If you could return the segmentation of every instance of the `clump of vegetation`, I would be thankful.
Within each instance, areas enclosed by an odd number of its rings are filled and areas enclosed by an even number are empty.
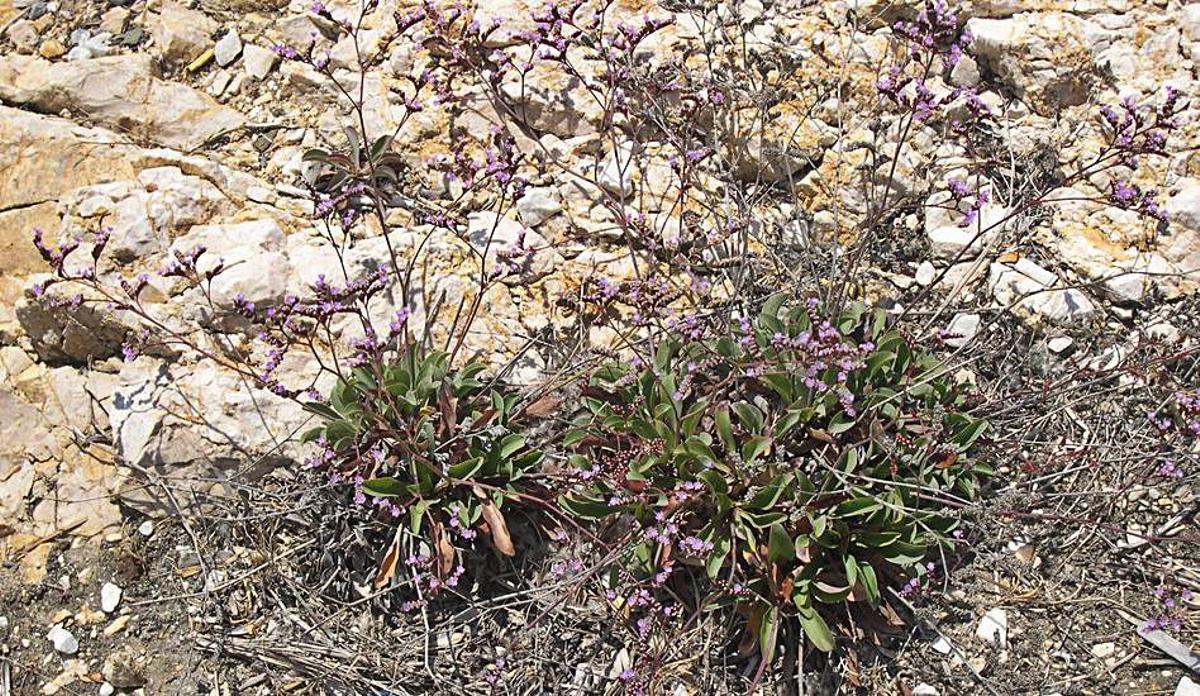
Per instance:
[[[486,365],[475,361],[451,371],[447,354],[413,346],[400,351],[393,359],[356,367],[332,389],[328,400],[305,403],[305,408],[322,419],[323,424],[305,433],[302,439],[319,444],[319,452],[309,459],[310,466],[326,468],[335,481],[353,481],[360,505],[371,501],[386,515],[401,519],[402,530],[375,580],[380,587],[390,581],[401,549],[406,550],[407,565],[421,567],[414,579],[423,580],[428,590],[455,585],[463,570],[455,543],[472,544],[481,530],[500,553],[511,556],[516,552],[502,509],[508,503],[523,501],[522,481],[543,459],[540,451],[528,445],[520,425],[520,399],[516,394],[488,386],[479,378]]]
[[[949,543],[956,524],[954,509],[974,497],[987,468],[968,456],[988,423],[971,415],[968,402],[944,363],[900,334],[886,330],[884,313],[856,304],[828,318],[816,301],[795,304],[781,293],[764,302],[758,315],[702,338],[662,341],[651,361],[611,364],[595,373],[586,392],[586,411],[565,438],[579,481],[560,503],[579,517],[603,521],[624,532],[631,543],[615,577],[633,577],[652,587],[663,587],[678,570],[702,572],[710,588],[702,603],[709,608],[733,604],[749,616],[766,663],[771,658],[781,622],[793,616],[816,647],[832,651],[836,640],[824,616],[843,601],[879,604],[884,584],[923,574],[930,550]]]

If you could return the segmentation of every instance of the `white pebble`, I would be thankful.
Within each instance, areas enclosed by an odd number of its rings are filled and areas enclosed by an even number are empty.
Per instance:
[[[977,637],[984,642],[1002,648],[1006,646],[1007,638],[1007,612],[1001,608],[994,608],[987,611],[980,621],[976,631]]]
[[[101,608],[104,613],[109,614],[113,613],[119,604],[122,597],[123,590],[118,586],[110,582],[106,582],[102,587],[100,592],[101,602]]]
[[[60,653],[66,655],[73,655],[78,652],[79,646],[77,639],[71,632],[59,625],[55,625],[46,636],[52,643],[55,650]]]

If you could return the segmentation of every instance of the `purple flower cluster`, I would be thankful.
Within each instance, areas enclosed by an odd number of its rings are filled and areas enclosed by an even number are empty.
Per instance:
[[[963,215],[963,219],[959,223],[959,227],[967,228],[973,226],[978,220],[981,209],[990,202],[990,193],[988,189],[972,190],[966,182],[957,178],[953,178],[947,181],[947,189],[951,196],[951,200],[955,209],[961,210],[966,202],[966,210]]]
[[[1111,204],[1122,209],[1135,211],[1147,217],[1164,222],[1168,220],[1168,213],[1158,205],[1155,191],[1149,190],[1144,191],[1137,186],[1121,180],[1115,180],[1111,183],[1108,199]]]
[[[1179,605],[1183,602],[1191,602],[1195,597],[1192,591],[1186,588],[1179,590],[1174,590],[1165,586],[1160,586],[1154,590],[1154,597],[1159,600],[1162,606],[1162,612],[1155,616],[1151,617],[1141,629],[1144,634],[1155,630],[1168,631],[1179,631],[1183,626],[1183,608]]]
[[[1180,412],[1183,422],[1183,430],[1191,435],[1200,437],[1200,389],[1189,392],[1185,391],[1176,393],[1175,400]]]
[[[972,88],[955,88],[939,99],[927,83],[939,57],[947,68],[953,67],[962,57],[963,51],[972,39],[970,33],[961,29],[958,16],[944,0],[927,0],[913,21],[900,21],[893,25],[894,34],[907,41],[909,64],[892,66],[875,82],[879,94],[911,114],[916,121],[926,121],[940,108],[961,97],[965,97],[967,110],[976,118],[981,118],[991,113]]]
[[[404,566],[408,571],[411,582],[427,596],[435,595],[448,588],[452,589],[457,587],[465,571],[465,567],[461,564],[457,564],[444,578],[438,571],[440,559],[424,553],[409,555],[404,561]],[[420,607],[422,603],[414,600],[401,607],[406,610],[410,610]]]
[[[969,32],[961,29],[958,15],[945,0],[927,0],[913,21],[899,21],[893,25],[893,31],[909,42],[909,51],[911,59],[918,60],[927,55],[943,55],[951,67],[961,59],[962,52],[971,41],[972,37]]]
[[[850,373],[864,365],[863,360],[875,347],[868,341],[857,345],[847,341],[827,319],[812,329],[793,337],[777,331],[770,337],[766,346],[750,345],[759,351],[750,368],[755,371],[754,377],[766,372],[785,371],[800,375],[801,383],[816,394],[823,394],[832,390],[836,391],[839,401],[847,415],[854,416],[857,412],[854,405],[855,397],[845,385]]]

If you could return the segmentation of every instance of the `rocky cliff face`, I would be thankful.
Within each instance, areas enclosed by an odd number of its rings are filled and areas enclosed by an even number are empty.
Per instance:
[[[267,305],[303,289],[337,261],[318,233],[305,182],[304,149],[338,142],[348,112],[343,94],[304,63],[280,61],[272,46],[312,44],[326,52],[337,83],[365,95],[365,126],[374,133],[396,132],[397,149],[415,168],[426,199],[448,198],[454,184],[420,171],[422,163],[454,154],[461,140],[486,141],[494,128],[511,129],[533,185],[513,210],[474,212],[465,235],[435,234],[426,245],[425,289],[451,308],[468,301],[476,271],[472,249],[493,230],[509,244],[521,239],[539,250],[519,279],[490,288],[470,347],[498,361],[522,355],[518,379],[535,380],[548,359],[528,338],[570,328],[573,318],[557,303],[590,276],[633,277],[637,264],[616,227],[611,201],[623,201],[651,220],[644,232],[669,246],[722,200],[724,185],[788,191],[795,203],[751,210],[766,240],[837,240],[854,234],[867,208],[865,189],[891,168],[896,194],[934,203],[896,222],[930,254],[923,262],[879,269],[874,296],[925,283],[950,264],[948,301],[1008,307],[1050,337],[1090,322],[1161,322],[1200,282],[1200,103],[1187,105],[1171,143],[1174,154],[1131,172],[1131,182],[1160,191],[1171,221],[1161,225],[1104,203],[1112,182],[1106,173],[1057,192],[1062,202],[1017,227],[977,239],[936,204],[953,162],[967,153],[943,142],[935,126],[918,126],[899,162],[880,165],[869,154],[887,150],[885,127],[858,117],[876,103],[876,66],[893,51],[891,22],[913,12],[905,3],[762,1],[711,3],[703,10],[674,10],[676,4],[623,0],[610,8],[614,21],[650,16],[673,20],[643,48],[647,61],[673,59],[697,71],[714,60],[727,91],[755,90],[742,109],[725,114],[722,168],[685,197],[671,184],[669,154],[635,123],[620,124],[620,141],[604,131],[604,112],[583,85],[600,74],[597,62],[579,55],[577,76],[541,65],[499,86],[499,100],[469,83],[453,104],[427,100],[422,110],[405,117],[411,82],[438,48],[399,38],[392,10],[412,3],[385,0],[355,42],[305,3],[282,0],[140,0],[117,2],[0,0],[0,451],[0,557],[18,558],[26,581],[41,580],[48,539],[59,532],[94,539],[122,530],[121,504],[150,512],[163,504],[154,483],[179,478],[220,483],[298,457],[291,435],[305,420],[299,408],[178,347],[124,361],[120,353],[138,323],[102,304],[50,307],[33,293],[48,269],[29,241],[32,227],[57,235],[112,226],[110,273],[115,277],[160,268],[173,251],[203,243],[232,268],[213,289],[216,308],[230,310],[236,296]],[[955,69],[931,80],[939,89],[972,88],[997,117],[993,174],[1009,183],[980,214],[986,219],[1003,218],[1012,190],[1095,156],[1105,144],[1095,107],[1128,96],[1150,100],[1168,85],[1200,102],[1200,5],[1174,0],[980,0],[960,9],[974,40]],[[492,48],[503,51],[528,24],[525,2],[478,0],[471,8],[480,23],[502,22]],[[156,279],[142,297],[165,320],[195,331],[197,298]],[[368,273],[389,258],[376,228],[364,222],[349,257],[352,273]],[[396,210],[393,246],[411,254],[420,221]],[[329,2],[332,17],[350,16],[357,3]],[[566,171],[590,172],[599,186],[584,186]],[[362,53],[376,66],[365,78],[357,70]],[[313,366],[299,361],[282,369],[298,376]],[[755,73],[745,84],[724,82],[740,72]],[[397,307],[379,306],[384,324]],[[739,36],[735,51],[718,39]],[[979,327],[978,315],[954,325]]]

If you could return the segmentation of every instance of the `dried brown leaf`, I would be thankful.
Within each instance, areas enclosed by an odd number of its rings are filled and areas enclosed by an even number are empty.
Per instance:
[[[373,582],[374,588],[379,589],[387,585],[394,577],[400,552],[401,534],[400,527],[398,526],[392,542],[382,560]]]
[[[550,416],[557,412],[562,400],[549,394],[539,399],[524,409],[524,413],[535,418],[545,418]]]
[[[494,545],[501,554],[511,557],[515,555],[515,550],[504,516],[489,497],[480,489],[476,487],[474,491],[477,496],[481,498],[481,510],[482,516],[488,527]]]

